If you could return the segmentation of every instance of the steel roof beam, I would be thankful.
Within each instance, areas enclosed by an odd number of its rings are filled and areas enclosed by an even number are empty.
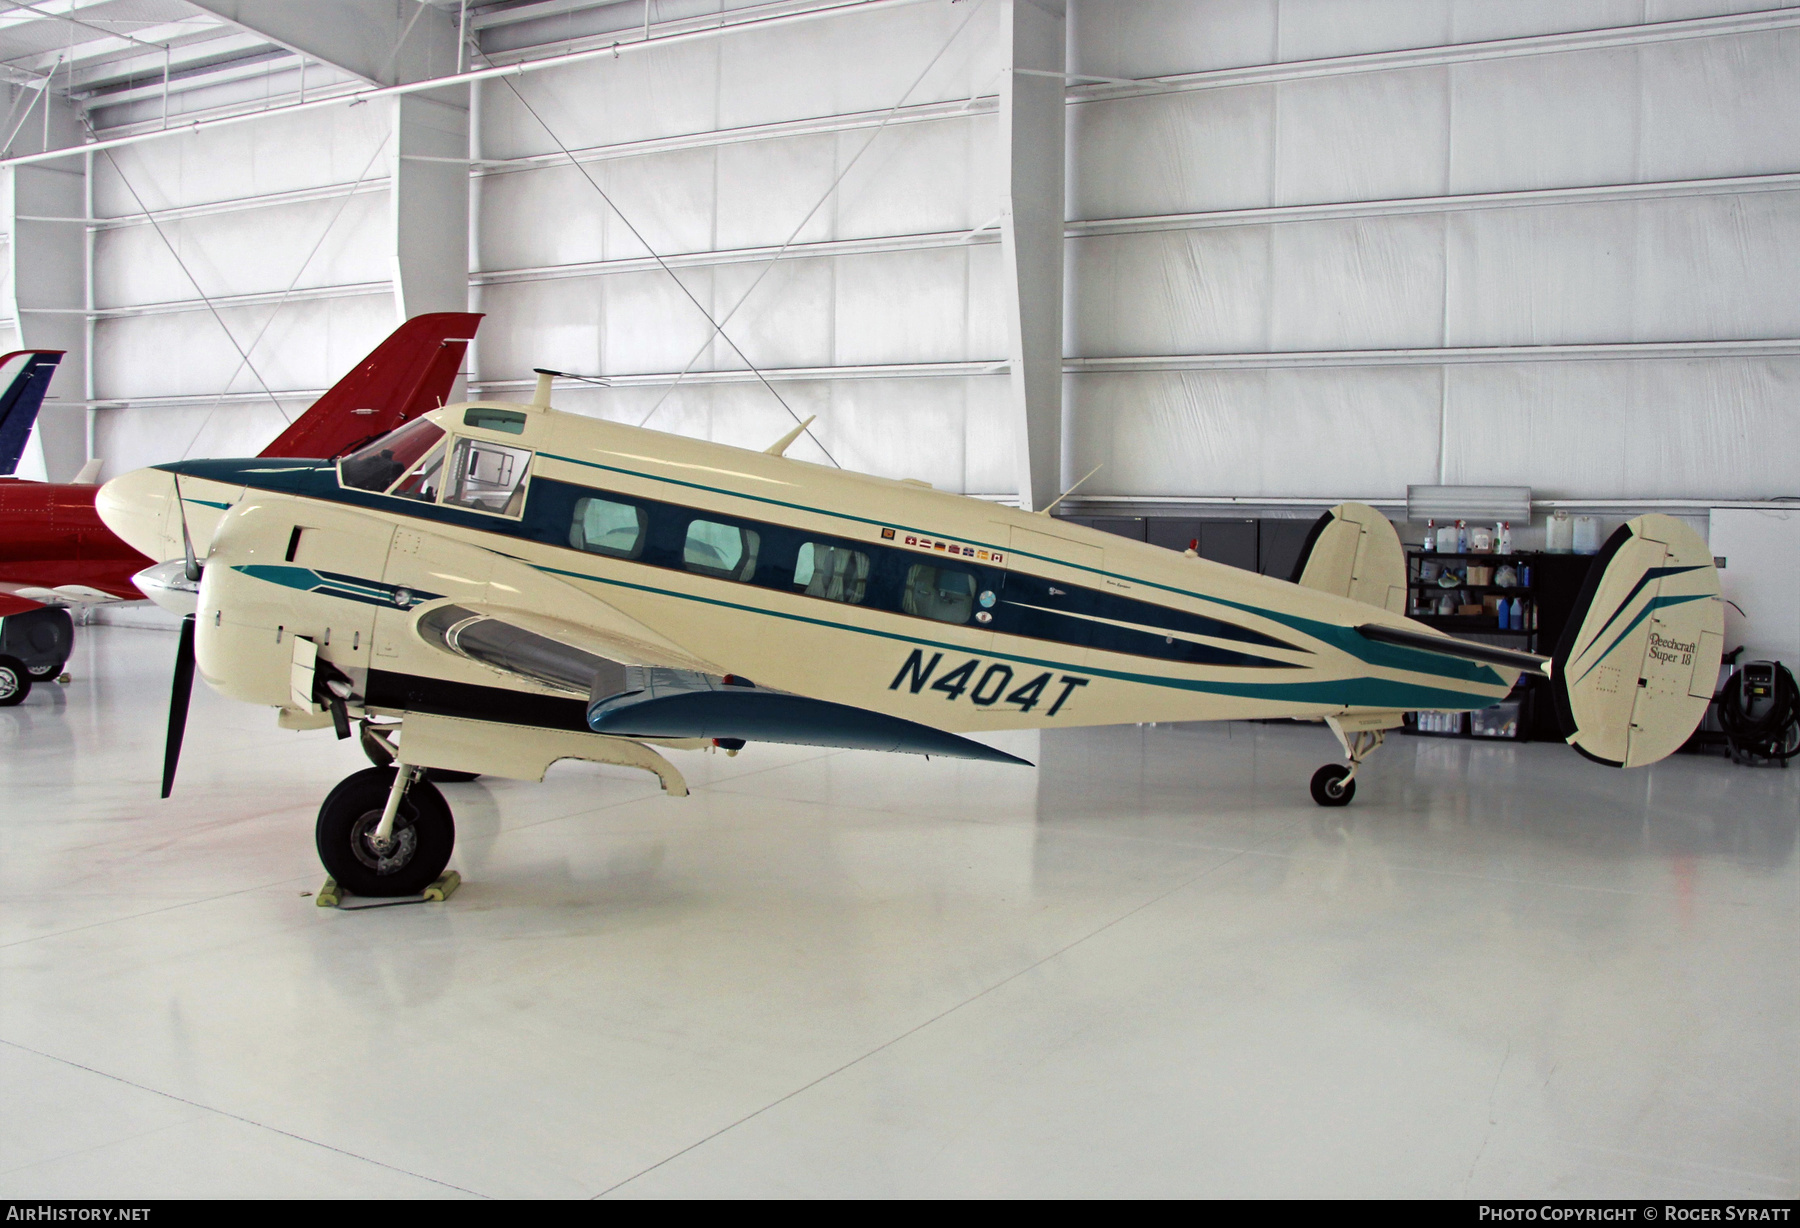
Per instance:
[[[309,0],[302,5],[289,0],[188,0],[192,4],[296,54],[333,67],[371,85],[386,86],[414,82],[453,73],[457,66],[457,31],[454,17],[428,4],[405,0]]]

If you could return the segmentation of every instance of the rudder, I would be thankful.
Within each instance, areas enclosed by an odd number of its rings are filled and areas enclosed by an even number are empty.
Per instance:
[[[1694,530],[1673,517],[1651,513],[1628,522],[1612,535],[1593,562],[1552,661],[1552,688],[1566,740],[1586,757],[1610,766],[1633,767],[1652,763],[1674,752],[1692,735],[1713,695],[1723,643],[1722,595],[1709,547]]]
[[[1350,598],[1398,614],[1404,614],[1407,581],[1405,553],[1393,524],[1377,509],[1367,504],[1351,502],[1337,505],[1322,515],[1311,530],[1292,574],[1292,582],[1308,588]]]

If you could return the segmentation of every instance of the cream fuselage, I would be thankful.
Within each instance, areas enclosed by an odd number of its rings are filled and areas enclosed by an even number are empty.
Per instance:
[[[540,408],[477,402],[527,414],[522,433],[496,433],[464,425],[465,404],[428,415],[452,435],[532,450],[527,489],[513,517],[344,488],[334,467],[312,462],[192,461],[127,474],[104,487],[98,505],[113,531],[154,559],[181,557],[181,516],[207,564],[199,596],[197,658],[202,677],[227,696],[292,709],[301,705],[290,689],[291,637],[304,636],[353,681],[364,711],[397,715],[416,707],[515,723],[573,727],[586,696],[454,655],[420,637],[416,622],[446,602],[477,610],[617,661],[744,676],[766,686],[957,731],[1133,722],[1396,712],[1416,708],[1486,708],[1507,693],[1514,676],[1454,658],[1369,642],[1353,630],[1370,622],[1423,628],[1375,607],[1059,521],[919,486]],[[757,532],[768,557],[743,581],[686,570],[676,556],[617,558],[571,545],[567,507],[584,494],[646,508],[653,531],[694,515]],[[801,539],[861,552],[873,560],[866,600],[856,604],[810,595],[791,579],[793,542]],[[912,564],[973,572],[983,597],[966,622],[948,622],[909,613],[892,599],[897,576],[914,576]]]

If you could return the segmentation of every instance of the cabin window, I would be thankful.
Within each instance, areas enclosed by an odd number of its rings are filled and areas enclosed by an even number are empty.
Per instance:
[[[477,406],[467,409],[464,414],[464,425],[472,428],[517,435],[523,434],[527,416],[523,412]]]
[[[976,579],[972,572],[926,564],[915,564],[909,568],[902,596],[902,609],[908,614],[956,624],[967,623],[973,611]]]
[[[845,547],[805,541],[799,548],[793,580],[794,585],[803,589],[807,595],[850,604],[860,604],[863,600],[871,567],[869,555]]]
[[[419,419],[402,426],[343,458],[339,465],[340,484],[350,488],[380,492],[386,491],[436,444],[444,438],[444,429],[426,419]]]
[[[411,471],[390,493],[394,495],[426,502],[435,502],[441,489],[443,466],[447,452],[447,444],[442,443],[411,469]]]
[[[748,581],[754,575],[760,539],[758,532],[737,526],[697,519],[689,523],[683,554],[684,564],[688,570],[717,577],[741,581]]]
[[[461,439],[455,446],[446,503],[488,512],[517,515],[522,508],[525,479],[531,455],[528,450],[471,439]]]
[[[569,537],[570,545],[578,550],[629,559],[638,558],[642,551],[646,534],[647,514],[638,507],[597,497],[584,497],[576,501]]]

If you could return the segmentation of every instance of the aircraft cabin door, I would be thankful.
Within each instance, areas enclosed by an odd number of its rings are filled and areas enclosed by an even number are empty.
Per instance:
[[[1001,625],[1019,635],[1041,654],[1055,653],[1058,661],[1072,667],[1088,666],[1102,584],[1103,550],[1057,533],[1055,523],[1046,518],[1044,530],[1013,527],[1010,531],[1011,554],[1006,563],[1007,577],[1002,599],[1007,613]]]

